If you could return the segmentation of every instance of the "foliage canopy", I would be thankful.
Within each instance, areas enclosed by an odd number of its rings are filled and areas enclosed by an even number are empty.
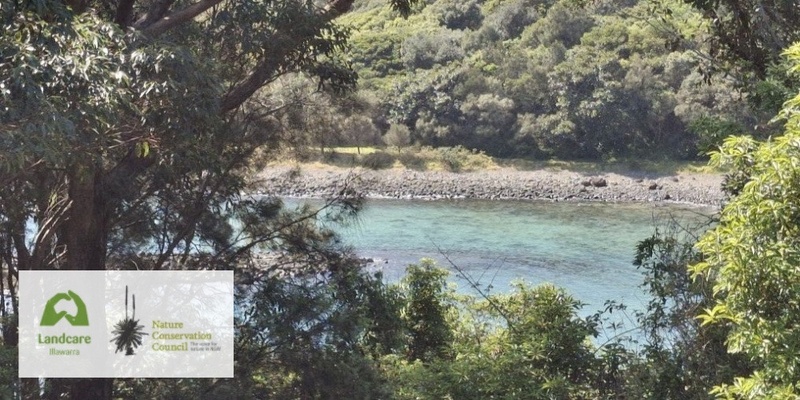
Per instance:
[[[315,331],[317,325],[298,322],[285,325],[292,333],[270,331],[263,320],[238,322],[258,334],[240,336],[240,350],[257,349],[236,366],[239,372],[257,370],[270,360],[282,360],[287,374],[297,374],[297,381],[258,385],[246,380],[238,387],[204,381],[194,382],[197,393],[228,398],[224,393],[261,397],[257,392],[286,390],[302,396],[319,392],[321,383],[308,374],[324,369],[308,367],[331,362],[333,353],[354,370],[364,367],[364,358],[352,347],[352,339],[365,331],[368,311],[360,306],[362,298],[373,298],[375,279],[361,272],[358,261],[339,243],[334,233],[313,223],[324,215],[307,207],[294,212],[282,210],[281,201],[241,196],[254,188],[248,172],[259,167],[281,144],[286,104],[275,100],[276,81],[292,73],[314,77],[318,88],[338,93],[355,85],[355,75],[341,56],[348,33],[334,21],[349,10],[352,1],[246,1],[204,0],[193,2],[122,0],[114,3],[86,0],[1,0],[0,5],[0,229],[1,290],[16,294],[18,271],[32,269],[235,269],[243,285],[269,292],[282,307],[296,307],[283,318],[296,321],[328,315],[329,332]],[[169,396],[159,382],[52,379],[43,385],[50,398],[110,398],[115,395],[156,398]],[[324,204],[328,217],[341,221],[358,209],[361,200],[343,187],[338,197]],[[311,343],[301,351],[281,353],[274,341],[281,334],[310,337]],[[12,350],[18,341],[16,331],[3,322],[3,346]],[[16,386],[14,395],[39,393],[40,383],[28,380]],[[304,292],[317,301],[314,309],[297,308],[298,295]],[[413,1],[390,0],[395,9],[407,14]],[[279,286],[278,279],[291,270],[297,280]],[[349,317],[348,324],[334,323],[336,310]],[[341,338],[332,332],[341,333],[347,346],[318,338]],[[257,253],[270,250],[276,258],[265,260]]]
[[[705,261],[692,267],[695,275],[715,280],[714,293],[716,302],[701,317],[705,323],[726,324],[732,326],[727,341],[730,352],[746,354],[757,366],[751,375],[737,378],[732,384],[718,386],[715,390],[719,395],[740,398],[798,398],[798,367],[796,355],[800,345],[800,338],[794,327],[797,323],[798,313],[798,242],[798,176],[800,170],[800,95],[786,103],[780,117],[785,123],[786,130],[783,136],[761,143],[745,137],[728,138],[720,151],[712,156],[712,162],[731,167],[733,171],[731,187],[738,193],[722,211],[719,226],[708,233],[697,245],[706,256]],[[786,54],[795,65],[800,65],[800,43],[787,50]]]

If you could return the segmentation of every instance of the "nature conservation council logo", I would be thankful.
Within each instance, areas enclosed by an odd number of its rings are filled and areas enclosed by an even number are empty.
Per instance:
[[[135,317],[136,309],[135,295],[132,294],[132,315],[128,316],[128,287],[126,284],[125,291],[125,318],[117,322],[114,326],[112,333],[113,339],[110,341],[116,345],[115,354],[124,350],[126,356],[135,355],[134,350],[143,344],[143,336],[148,334],[144,332],[144,328]]]
[[[40,326],[54,326],[63,319],[67,320],[72,326],[89,326],[88,317],[85,302],[74,292],[68,289],[67,293],[57,293],[47,301],[41,319]],[[56,306],[61,300],[70,301],[74,303],[77,310],[75,315],[69,314],[63,310],[56,313]]]

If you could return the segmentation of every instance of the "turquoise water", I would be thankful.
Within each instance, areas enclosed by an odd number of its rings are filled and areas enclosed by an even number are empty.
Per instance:
[[[381,270],[388,281],[395,281],[402,277],[406,265],[417,262],[424,257],[432,258],[454,272],[452,280],[464,291],[469,291],[469,285],[449,266],[444,254],[481,284],[482,288],[498,292],[508,291],[510,282],[518,278],[532,284],[548,282],[565,288],[575,297],[585,303],[584,315],[600,309],[606,300],[620,301],[637,308],[646,302],[646,296],[640,288],[643,274],[632,265],[636,244],[653,233],[656,222],[672,216],[688,224],[704,221],[714,212],[709,209],[675,205],[584,203],[472,200],[370,200],[356,222],[337,228],[346,243],[351,244],[359,255],[375,259],[375,268]]]

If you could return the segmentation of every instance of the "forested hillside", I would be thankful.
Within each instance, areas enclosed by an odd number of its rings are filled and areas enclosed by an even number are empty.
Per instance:
[[[702,157],[731,132],[766,137],[773,131],[767,123],[787,96],[779,90],[764,89],[765,97],[778,96],[779,101],[745,95],[742,89],[749,85],[744,72],[710,56],[714,46],[701,14],[683,1],[604,1],[578,6],[574,0],[438,0],[421,3],[408,19],[377,1],[362,2],[339,22],[352,29],[348,57],[359,77],[359,91],[347,99],[321,99],[306,111],[311,115],[327,109],[325,124],[299,124],[297,131],[323,131],[306,137],[315,146],[419,143],[434,146],[462,146],[498,156],[575,159],[662,158],[692,159]]]

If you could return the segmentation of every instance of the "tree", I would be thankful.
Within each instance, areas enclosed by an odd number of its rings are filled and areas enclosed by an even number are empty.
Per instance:
[[[419,265],[409,265],[406,270],[406,275],[402,282],[406,295],[406,304],[402,314],[405,320],[409,337],[407,349],[407,358],[411,361],[418,360],[427,361],[450,358],[450,348],[453,338],[453,334],[446,318],[451,306],[447,304],[445,291],[447,271],[437,267],[432,259],[422,259]]]
[[[513,1],[500,3],[488,13],[484,13],[485,17],[484,22],[478,33],[478,37],[483,39],[482,42],[512,39],[518,37],[526,27],[541,17],[545,10],[552,5],[555,1],[543,0],[515,0]]]
[[[702,12],[705,17],[709,21],[711,55],[744,68],[760,79],[766,79],[770,65],[779,62],[781,52],[790,45],[800,39],[800,30],[795,22],[800,20],[800,2],[793,0],[771,0],[765,1],[743,0],[683,0]]]
[[[700,240],[698,246],[706,260],[691,267],[695,276],[714,281],[715,304],[700,315],[705,324],[727,325],[731,327],[727,340],[729,352],[745,354],[755,365],[754,372],[713,389],[717,395],[732,398],[800,398],[800,366],[796,356],[800,348],[800,334],[795,327],[800,323],[800,276],[796,273],[800,262],[797,239],[800,214],[798,176],[800,169],[800,95],[786,103],[780,116],[786,123],[785,135],[760,143],[746,137],[733,137],[726,140],[721,150],[712,156],[712,164],[732,168],[728,186],[735,195],[721,212],[719,225]],[[794,73],[800,71],[800,44],[796,44],[785,53],[794,64]]]
[[[526,42],[530,46],[534,48],[540,45],[551,47],[558,42],[565,47],[570,48],[579,43],[581,36],[595,24],[586,9],[570,6],[567,2],[561,1],[554,4],[547,11],[545,16],[529,26],[522,32],[522,40]]]
[[[407,67],[419,69],[431,69],[435,64],[445,65],[450,62],[456,60],[461,60],[464,56],[464,52],[459,43],[462,35],[461,31],[455,31],[448,29],[440,29],[437,33],[433,34],[425,33],[420,33],[409,37],[403,41],[401,51],[401,56]]]
[[[698,313],[713,303],[712,282],[705,279],[692,279],[688,267],[702,260],[702,256],[694,247],[699,235],[713,224],[712,218],[701,224],[686,226],[684,222],[671,218],[659,224],[654,234],[637,245],[634,265],[645,273],[643,288],[651,295],[646,309],[636,315],[641,328],[641,338],[644,342],[638,359],[629,359],[617,373],[625,383],[615,386],[623,388],[625,398],[658,399],[668,398],[693,399],[708,399],[710,390],[716,385],[729,381],[738,374],[744,374],[752,371],[747,358],[740,354],[729,354],[725,346],[725,339],[729,331],[729,327],[703,324],[697,317]]]
[[[241,333],[236,337],[237,357],[237,381],[223,384],[238,395],[223,396],[220,388],[215,388],[217,394],[212,398],[385,398],[389,396],[367,349],[379,355],[392,352],[397,345],[399,318],[393,298],[385,291],[381,277],[367,275],[360,269],[361,262],[351,253],[344,251],[329,230],[316,237],[297,237],[298,244],[306,249],[301,252],[287,253],[278,265],[266,270],[262,267],[245,270],[242,277],[249,283],[241,288],[247,293],[237,298],[237,308],[243,317],[236,321]],[[282,263],[311,266],[293,275],[282,274]],[[297,228],[298,234],[306,230]]]
[[[580,44],[567,50],[564,60],[553,68],[547,76],[549,93],[553,93],[557,110],[548,112],[550,118],[564,114],[560,119],[571,122],[574,126],[566,137],[573,141],[572,150],[560,151],[556,155],[588,158],[669,156],[675,158],[696,157],[695,138],[687,128],[686,124],[676,113],[683,105],[677,102],[677,94],[684,80],[696,63],[685,50],[672,51],[663,47],[663,27],[649,20],[651,15],[646,2],[640,2],[619,13],[596,19],[593,27],[580,37]],[[556,147],[552,145],[540,145],[543,149]],[[566,18],[561,12],[553,17]],[[698,18],[689,14],[686,19]],[[530,133],[520,132],[529,137]]]
[[[336,115],[336,110],[330,105],[336,101],[331,97],[339,97],[333,94],[318,90],[317,84],[304,75],[291,75],[275,82],[276,89],[269,97],[260,99],[273,104],[283,104],[284,108],[274,119],[279,121],[270,125],[278,125],[277,127],[265,126],[261,129],[272,129],[281,133],[281,145],[293,148],[295,159],[302,160],[307,159],[309,150],[315,147],[319,149],[321,156],[325,156],[326,149],[330,149],[339,144],[342,138],[342,117]]]
[[[481,302],[469,297],[461,297],[457,306],[458,315],[449,318],[453,327],[452,357],[427,359],[423,361],[403,360],[391,355],[383,358],[383,370],[387,373],[396,397],[402,399],[438,398],[478,399],[495,398],[518,399],[542,399],[601,398],[592,387],[596,371],[596,359],[587,338],[597,333],[594,323],[575,316],[580,304],[563,291],[549,285],[532,287],[517,282],[508,295],[489,295]]]
[[[480,4],[479,0],[458,1],[446,0],[436,2],[431,6],[437,16],[438,21],[447,28],[454,30],[475,29],[480,26],[483,19]]]
[[[339,56],[348,35],[333,20],[349,10],[352,0],[334,0],[320,7],[311,2],[277,2],[200,0],[195,3],[69,0],[18,1],[2,0],[0,7],[0,132],[0,183],[1,256],[9,290],[15,291],[17,271],[28,269],[107,269],[136,264],[145,269],[188,268],[234,268],[250,257],[256,245],[268,243],[289,253],[305,251],[299,232],[286,232],[299,226],[285,221],[279,225],[273,203],[242,202],[239,194],[248,189],[246,170],[260,165],[256,155],[268,155],[277,138],[273,117],[282,110],[282,105],[258,100],[277,78],[292,71],[317,77],[320,87],[336,91],[352,87],[356,77]],[[112,397],[113,380],[48,381],[48,396],[103,399]],[[229,217],[255,219],[250,225],[260,227],[245,237],[235,235]],[[395,8],[407,13],[411,7],[407,0],[389,0]],[[14,332],[4,337],[5,346],[16,346]],[[39,390],[36,382],[28,382],[27,391]],[[152,253],[148,258],[137,257],[142,250]],[[36,233],[27,228],[28,221],[35,223]]]
[[[389,119],[413,128],[414,136],[427,144],[436,145],[456,145],[454,138],[459,133],[460,110],[452,92],[457,85],[460,79],[459,71],[453,67],[447,66],[422,71],[418,70],[416,74],[410,75],[396,83],[392,90],[384,94],[383,103],[384,112]]]
[[[410,131],[408,127],[402,124],[391,124],[389,129],[383,137],[383,141],[390,146],[394,146],[399,148],[404,146],[408,146],[411,142],[411,135]]]
[[[469,148],[483,149],[492,154],[501,155],[508,155],[511,151],[509,147],[509,138],[513,133],[512,129],[516,119],[513,113],[514,103],[511,99],[503,98],[494,94],[483,94],[479,95],[468,95],[461,105],[460,110],[463,114],[467,128],[459,142]]]
[[[701,62],[698,70],[706,81],[721,77],[728,79],[733,78],[737,90],[747,94],[747,100],[754,109],[765,114],[748,134],[763,138],[780,134],[780,127],[767,125],[770,118],[781,109],[781,105],[800,87],[800,80],[786,73],[789,67],[783,61],[781,53],[786,47],[800,39],[800,31],[795,22],[800,16],[800,3],[796,0],[773,0],[765,1],[743,0],[681,0],[702,15],[705,23],[688,28],[682,21],[683,28],[669,31],[666,46],[677,48],[681,47],[691,49]],[[668,3],[651,2],[651,10],[663,20],[685,21],[684,17],[674,12],[675,6]]]
[[[398,21],[390,12],[377,19],[375,9],[351,16],[348,21],[362,30],[354,34],[360,76],[365,88],[382,100],[384,119],[399,122],[411,128],[415,140],[423,145],[477,148],[493,155],[602,159],[638,157],[706,158],[705,148],[717,145],[715,139],[724,128],[738,125],[743,132],[765,137],[772,134],[763,115],[754,104],[779,104],[791,82],[777,78],[781,65],[774,66],[770,79],[759,82],[756,90],[744,95],[738,71],[729,70],[731,76],[703,75],[703,61],[722,62],[708,57],[705,28],[708,23],[696,9],[682,0],[650,1],[513,0],[484,2],[479,9],[484,18],[476,26],[454,32],[435,24],[471,8],[474,1],[461,2],[457,8],[451,0],[436,0],[408,21]],[[494,96],[504,112],[503,100],[514,101],[508,112],[512,118],[486,119],[476,105],[480,96]],[[397,58],[405,60],[405,69],[398,67]]]
[[[345,136],[349,145],[356,145],[358,154],[361,154],[361,146],[369,146],[377,144],[380,139],[380,133],[370,118],[363,115],[352,115],[344,120],[342,124],[343,135]]]

